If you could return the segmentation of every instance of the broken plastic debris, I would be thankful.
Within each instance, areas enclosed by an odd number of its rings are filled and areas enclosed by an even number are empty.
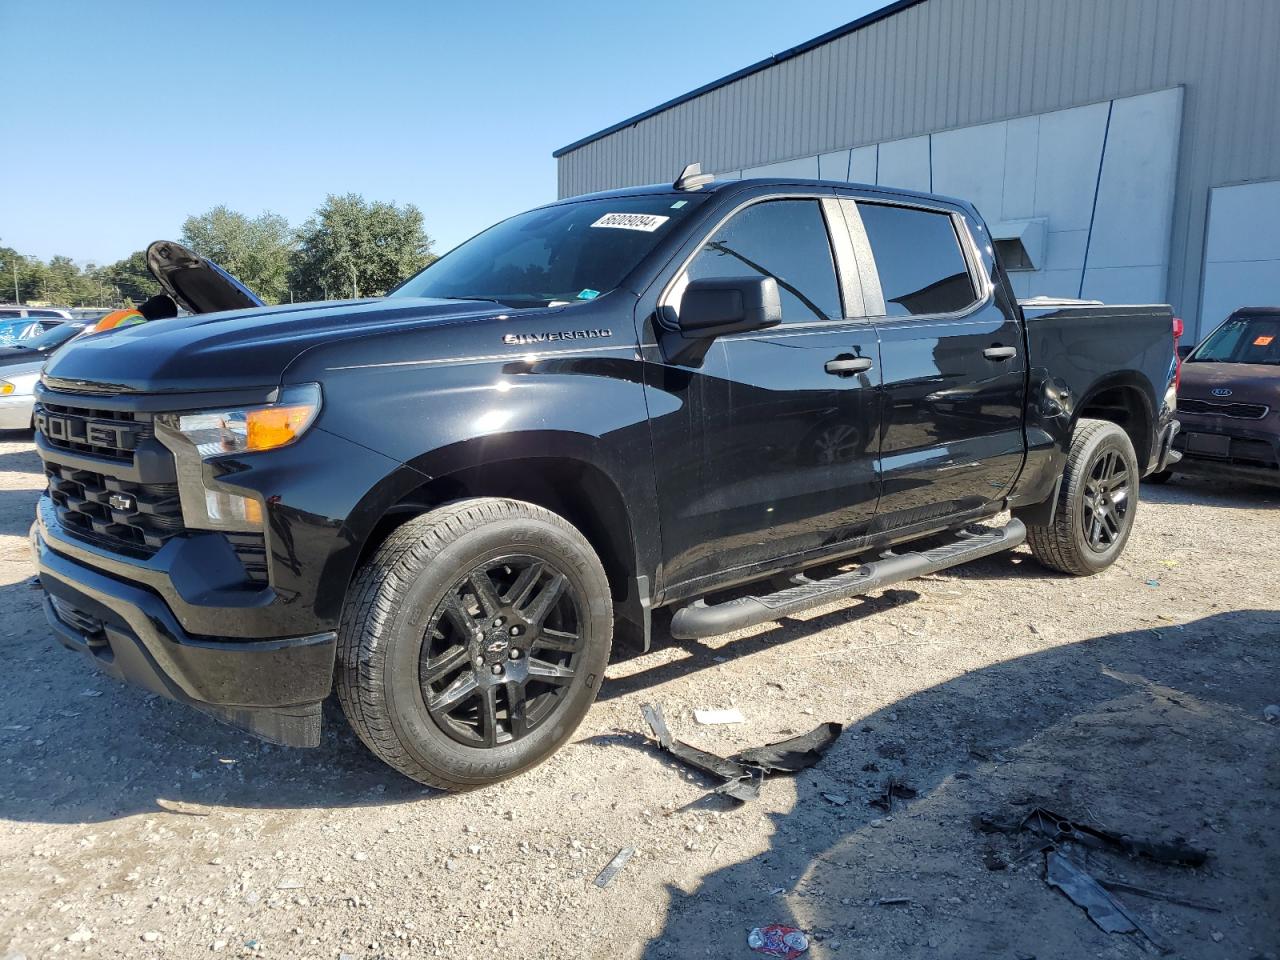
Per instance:
[[[754,928],[748,933],[747,944],[754,951],[785,960],[794,960],[809,949],[808,937],[801,931],[795,928],[778,924],[772,924],[761,927]]]
[[[602,870],[595,879],[594,884],[600,888],[605,888],[618,874],[634,854],[636,850],[632,847],[623,847]]]
[[[697,722],[703,724],[723,724],[744,723],[745,719],[740,710],[736,708],[718,709],[694,710],[694,717]]]
[[[744,802],[756,799],[764,776],[768,773],[795,773],[815,765],[840,735],[843,728],[839,723],[823,723],[808,733],[788,740],[742,751],[727,759],[689,745],[674,738],[667,727],[661,708],[656,704],[643,704],[642,713],[662,749],[694,768],[724,781],[714,792]]]
[[[1131,856],[1147,858],[1158,862],[1199,867],[1206,861],[1208,856],[1206,851],[1177,841],[1168,842],[1152,841],[1112,832],[1064,817],[1052,811],[1037,807],[1023,819],[1019,828],[1039,834],[1053,843],[1074,842],[1096,849],[1110,850]]]
[[[833,804],[839,806],[843,806],[849,804],[849,798],[844,795],[823,792],[821,795],[824,799]]]

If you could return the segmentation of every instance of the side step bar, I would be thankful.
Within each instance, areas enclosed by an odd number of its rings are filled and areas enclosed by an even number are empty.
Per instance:
[[[673,616],[670,629],[676,639],[701,639],[757,625],[842,599],[865,594],[894,584],[1017,547],[1026,540],[1026,527],[1015,517],[1003,528],[971,527],[960,531],[954,541],[923,551],[892,555],[863,565],[854,570],[819,580],[809,580],[801,575],[797,584],[766,595],[741,597],[710,605],[703,598],[679,609]]]

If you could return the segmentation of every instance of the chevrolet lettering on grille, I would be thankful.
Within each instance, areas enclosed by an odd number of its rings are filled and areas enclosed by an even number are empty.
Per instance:
[[[48,414],[41,411],[35,415],[35,423],[37,430],[51,440],[122,449],[133,449],[132,432],[127,428],[108,423],[87,420],[76,417],[66,417]]]

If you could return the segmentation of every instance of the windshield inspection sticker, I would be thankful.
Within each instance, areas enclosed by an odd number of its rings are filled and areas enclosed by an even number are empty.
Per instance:
[[[594,228],[610,228],[634,230],[645,232],[653,232],[670,219],[666,216],[647,214],[611,213],[603,216],[591,225]]]
[[[588,288],[583,290],[577,295],[577,299],[582,300],[592,300],[596,298],[600,295],[599,291]]]

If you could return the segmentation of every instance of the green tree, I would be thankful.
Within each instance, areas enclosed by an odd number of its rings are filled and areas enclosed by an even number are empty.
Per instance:
[[[220,205],[202,215],[189,217],[183,224],[182,243],[197,253],[213,261],[236,277],[268,303],[279,303],[288,297],[288,274],[294,237],[287,221],[284,217],[266,211],[254,219]]]
[[[109,303],[120,307],[127,304],[137,305],[159,292],[160,288],[152,276],[147,266],[144,251],[136,251],[127,257],[112,264],[99,268],[98,277],[101,283],[111,291]]]
[[[47,280],[47,266],[37,258],[26,256],[9,247],[0,247],[0,301],[8,302],[14,295],[15,279],[16,272],[18,302],[26,303],[31,300],[44,300],[43,290]]]
[[[292,261],[291,284],[295,292],[309,299],[379,296],[435,259],[431,251],[432,242],[425,232],[422,213],[412,204],[399,207],[392,203],[366,201],[358,193],[340,196],[328,195],[323,206],[303,225],[298,234],[298,247]]]

